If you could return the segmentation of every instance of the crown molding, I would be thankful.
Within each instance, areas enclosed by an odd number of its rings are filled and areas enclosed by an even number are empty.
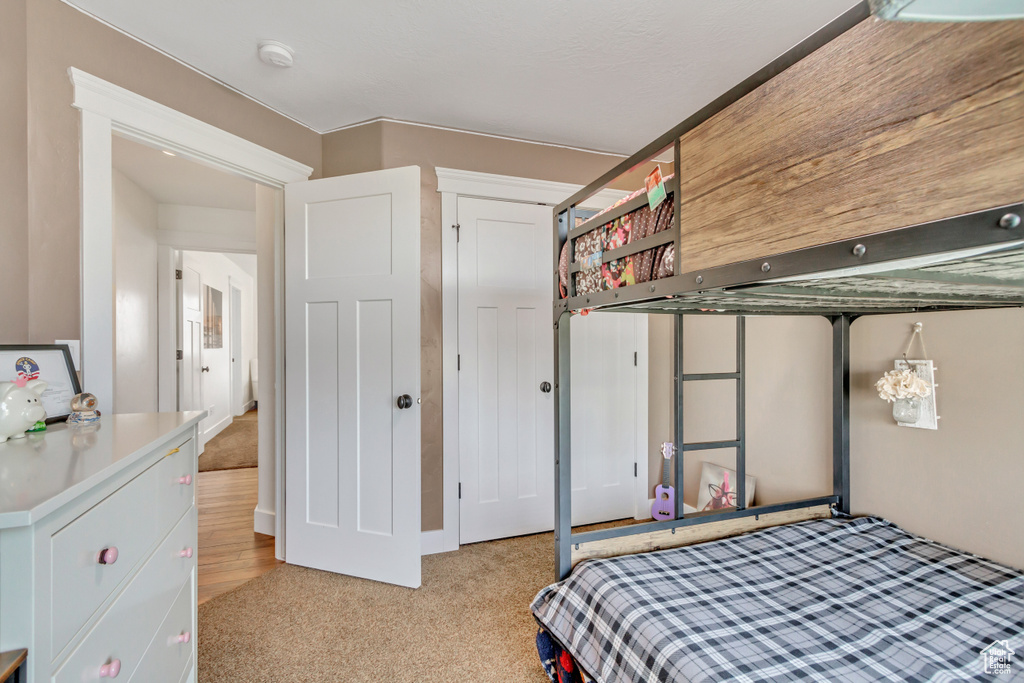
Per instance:
[[[262,184],[277,187],[309,178],[314,170],[310,167],[192,117],[155,102],[71,66],[68,71],[74,90],[73,107],[111,120],[112,131],[126,134],[136,141],[217,167]]]
[[[582,188],[582,185],[552,181],[547,181],[495,174],[467,171],[439,167],[435,169],[438,180],[438,192],[447,192],[465,196],[535,203],[555,206]],[[580,205],[584,208],[593,209],[602,209],[610,206],[620,199],[628,195],[625,191],[605,189],[597,193]]]

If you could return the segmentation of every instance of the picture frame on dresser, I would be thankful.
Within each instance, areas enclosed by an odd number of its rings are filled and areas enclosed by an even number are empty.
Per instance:
[[[12,382],[22,379],[29,380],[38,379],[46,382],[48,386],[40,397],[47,415],[46,424],[64,421],[72,411],[71,399],[82,391],[74,365],[69,346],[65,344],[15,344],[13,345],[0,345],[0,382]]]

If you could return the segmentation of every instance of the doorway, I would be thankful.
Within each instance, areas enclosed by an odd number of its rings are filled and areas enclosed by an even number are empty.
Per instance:
[[[117,135],[187,159],[200,160],[205,167],[217,169],[256,183],[257,242],[252,245],[261,266],[259,288],[264,307],[259,330],[262,376],[260,404],[264,409],[261,427],[263,463],[253,524],[257,530],[274,534],[274,553],[281,559],[285,553],[284,514],[275,514],[284,501],[283,384],[275,381],[283,372],[283,331],[277,323],[283,315],[283,284],[279,276],[283,268],[283,188],[288,184],[310,178],[313,168],[72,67],[69,72],[74,92],[72,106],[81,111],[80,123],[82,282],[82,373],[90,388],[104,405],[113,405],[114,385],[114,288],[113,257],[114,253],[111,146]],[[159,378],[159,408],[163,410],[175,410],[176,348],[159,344]],[[162,282],[173,281],[174,265],[169,249],[160,248],[156,267]],[[168,296],[159,298],[159,319],[172,321],[177,314]],[[222,238],[213,232],[200,235],[208,246],[216,246]]]
[[[257,260],[256,245],[256,184],[116,136],[111,146],[114,259],[115,326],[114,409],[118,412],[156,412],[160,410],[204,410],[209,414],[199,425],[197,496],[201,532],[198,589],[203,600],[275,566],[273,537],[254,532],[254,512],[258,504],[259,462],[258,391],[249,374],[257,362],[259,305]],[[228,575],[219,555],[226,539],[253,561],[246,566],[232,565]],[[175,355],[167,372],[160,369],[161,352],[170,348]],[[207,540],[215,529],[219,538],[212,547]]]

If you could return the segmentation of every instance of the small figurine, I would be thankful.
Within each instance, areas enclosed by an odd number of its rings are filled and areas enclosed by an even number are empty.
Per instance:
[[[39,380],[30,380],[20,376],[15,382],[0,382],[0,443],[6,442],[10,438],[24,438],[27,430],[38,422],[46,419],[46,413],[40,401],[41,396],[48,386],[46,382]]]
[[[70,425],[79,425],[88,424],[96,422],[100,419],[100,411],[96,410],[97,400],[93,394],[89,393],[81,393],[74,396],[71,401],[71,407],[72,411],[66,421]]]

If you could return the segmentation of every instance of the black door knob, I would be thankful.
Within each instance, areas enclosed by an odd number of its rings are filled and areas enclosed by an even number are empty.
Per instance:
[[[407,394],[404,394],[397,399],[397,405],[399,409],[407,409],[411,407],[412,403],[411,397]]]
[[[540,390],[544,393],[550,393],[552,388],[550,383],[546,381],[543,381],[540,386]]]
[[[201,367],[201,372],[209,372],[210,370],[209,366],[205,366]]]

